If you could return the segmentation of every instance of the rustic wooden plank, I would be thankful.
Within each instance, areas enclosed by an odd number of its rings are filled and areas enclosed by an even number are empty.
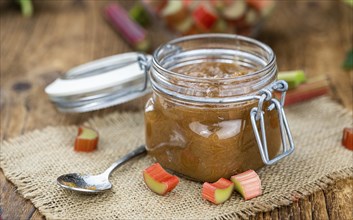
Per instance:
[[[314,193],[310,196],[310,199],[312,204],[311,209],[312,207],[312,218],[315,219],[320,220],[324,220],[329,219],[327,214],[325,198],[324,194],[322,190],[319,191]]]
[[[329,219],[353,219],[353,179],[349,179],[345,181],[340,181],[326,189],[324,192],[325,200]]]
[[[320,190],[316,192],[311,195],[299,200],[288,206],[284,206],[265,213],[258,213],[254,216],[250,217],[250,219],[255,219],[259,220],[266,219],[298,219],[302,220],[309,219],[317,219],[321,220],[326,219],[352,219],[353,215],[353,178],[346,179],[340,180],[335,183],[331,185],[325,190]]]
[[[46,218],[36,209],[30,219],[31,220],[43,220]]]
[[[270,215],[272,220],[278,220],[279,218],[279,211],[277,207],[276,209],[272,210]]]
[[[259,220],[264,220],[263,213],[257,213],[254,219]]]
[[[271,212],[264,212],[263,215],[263,220],[271,220],[272,219],[271,214]]]
[[[6,179],[2,171],[0,173],[0,186],[1,192],[0,196],[1,200],[1,210],[0,214],[3,220],[17,220],[28,219],[30,218],[32,213],[36,210],[34,206],[27,200],[23,199],[17,192],[15,186]]]
[[[307,220],[308,220],[312,219],[311,204],[311,202],[310,202],[308,197],[307,197],[303,199],[301,199],[299,200],[300,214],[300,219]]]
[[[299,203],[300,202],[296,201],[291,205],[291,211],[292,215],[290,217],[291,220],[300,220],[300,210]]]
[[[291,211],[291,207],[289,206],[284,206],[279,208],[278,209],[278,215],[280,220],[289,220],[292,214]]]

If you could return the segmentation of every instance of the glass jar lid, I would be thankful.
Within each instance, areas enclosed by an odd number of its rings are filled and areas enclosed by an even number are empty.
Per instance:
[[[67,71],[64,76],[57,79],[45,88],[45,91],[48,95],[51,101],[55,103],[58,109],[63,112],[84,112],[96,110],[116,105],[135,99],[144,95],[151,91],[147,76],[147,67],[153,58],[149,55],[145,55],[140,53],[131,52],[112,56],[97,60],[78,66]]]

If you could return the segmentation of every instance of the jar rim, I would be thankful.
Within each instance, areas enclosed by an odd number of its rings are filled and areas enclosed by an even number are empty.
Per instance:
[[[167,73],[183,79],[192,80],[209,80],[213,78],[205,78],[201,79],[197,76],[187,75],[180,73],[172,71],[164,67],[156,58],[163,48],[167,45],[173,45],[184,42],[193,40],[211,38],[218,38],[238,40],[249,43],[251,43],[259,47],[269,54],[269,60],[264,67],[252,72],[250,72],[244,75],[238,76],[234,76],[224,79],[216,79],[219,81],[225,80],[230,81],[228,80],[235,81],[241,81],[249,79],[263,72],[269,71],[275,64],[276,60],[275,54],[271,48],[266,44],[252,38],[234,34],[212,33],[205,34],[199,34],[180,37],[172,40],[166,43],[161,45],[154,51],[152,60],[153,66]]]

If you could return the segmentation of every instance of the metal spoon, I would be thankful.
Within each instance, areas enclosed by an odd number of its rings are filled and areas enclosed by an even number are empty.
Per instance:
[[[142,145],[115,162],[106,170],[102,173],[98,175],[92,175],[73,173],[62,175],[57,178],[57,183],[62,187],[70,190],[88,193],[97,193],[102,192],[106,190],[111,189],[112,185],[109,181],[109,176],[115,169],[123,164],[132,158],[133,158],[146,152],[145,146]]]

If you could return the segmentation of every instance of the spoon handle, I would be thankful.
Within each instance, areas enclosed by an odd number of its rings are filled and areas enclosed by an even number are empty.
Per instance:
[[[135,149],[113,163],[104,173],[108,177],[110,176],[111,172],[115,170],[115,169],[129,160],[135,157],[144,153],[146,153],[146,150],[144,145],[141,145],[141,146]]]

